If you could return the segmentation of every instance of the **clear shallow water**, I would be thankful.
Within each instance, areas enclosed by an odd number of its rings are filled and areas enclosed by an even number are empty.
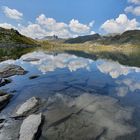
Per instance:
[[[12,83],[0,88],[0,89],[5,90],[15,95],[9,104],[2,113],[7,115],[11,113],[17,106],[26,100],[33,96],[44,98],[47,98],[54,95],[58,93],[71,96],[76,97],[84,93],[98,94],[101,95],[110,96],[119,100],[119,104],[124,107],[130,107],[134,110],[133,114],[133,118],[130,123],[136,128],[136,132],[129,137],[129,139],[134,139],[139,137],[140,131],[140,126],[139,122],[140,118],[140,68],[120,65],[118,62],[114,62],[110,60],[99,60],[95,61],[73,55],[65,54],[47,54],[43,52],[32,52],[34,53],[27,54],[23,56],[18,60],[14,61],[15,60],[9,60],[1,63],[2,66],[4,63],[20,65],[28,72],[26,75],[19,76],[15,76],[11,77]],[[33,75],[39,75],[39,77],[35,79],[30,80],[29,77]],[[31,59],[39,59],[39,60],[27,62],[23,60],[26,60],[30,58]],[[13,93],[13,91],[17,91]]]

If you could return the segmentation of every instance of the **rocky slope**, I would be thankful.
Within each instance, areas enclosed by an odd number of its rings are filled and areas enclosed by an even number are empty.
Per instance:
[[[26,37],[22,35],[17,31],[13,29],[5,29],[0,27],[0,48],[11,47],[23,47],[23,48],[36,46],[37,45],[36,41],[30,38]]]
[[[96,43],[108,45],[109,44],[129,44],[140,45],[140,30],[130,30],[132,31],[127,31],[121,34],[116,35],[112,36],[102,36],[98,34],[91,35],[85,36],[81,36],[79,37],[66,40],[65,43],[84,43],[88,41],[90,41],[92,43]]]

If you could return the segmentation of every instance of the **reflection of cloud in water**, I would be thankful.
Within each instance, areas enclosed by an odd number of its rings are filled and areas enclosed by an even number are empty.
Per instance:
[[[133,109],[131,108],[122,107],[119,105],[117,100],[111,97],[94,95],[86,94],[84,94],[80,96],[74,99],[66,96],[61,95],[57,95],[49,100],[48,100],[52,106],[49,107],[51,108],[55,108],[55,110],[49,112],[51,113],[50,117],[55,115],[55,112],[58,113],[58,109],[60,114],[67,114],[67,113],[70,109],[74,111],[72,116],[64,122],[57,125],[57,129],[53,128],[53,126],[48,129],[46,133],[47,137],[51,139],[55,138],[55,136],[58,136],[58,140],[60,135],[61,136],[65,139],[76,139],[78,135],[78,140],[83,139],[81,140],[90,139],[94,139],[98,137],[103,140],[113,140],[120,136],[124,136],[128,134],[131,134],[135,129],[127,123],[129,119],[131,121]],[[61,105],[62,105],[64,109],[60,110]],[[53,102],[55,105],[55,107],[53,107]],[[74,108],[74,106],[77,110],[76,112]],[[80,113],[75,113],[78,112]]]
[[[117,62],[107,61],[109,62],[104,61],[102,62],[101,63],[97,65],[97,68],[103,73],[108,74],[113,78],[117,78],[122,75],[126,75],[125,76],[132,72],[140,72],[140,68],[131,67],[125,66],[122,65]]]
[[[140,81],[136,81],[135,79],[126,78],[128,79],[119,80],[115,82],[118,84],[118,88],[117,86],[116,89],[118,96],[122,96],[122,97],[126,95],[127,93],[131,92],[135,92],[136,90],[140,90]]]
[[[37,65],[37,66],[41,72],[45,73],[47,72],[56,70],[58,68],[67,68],[71,71],[75,71],[82,68],[85,68],[89,70],[89,66],[92,61],[88,59],[80,58],[74,55],[64,54],[60,54],[54,55],[50,54],[46,54],[42,52],[32,52],[34,53],[30,53],[25,55],[21,57],[22,58],[20,59],[25,61],[31,59],[31,60],[38,59],[40,60],[36,61],[30,61],[31,64],[36,65]]]

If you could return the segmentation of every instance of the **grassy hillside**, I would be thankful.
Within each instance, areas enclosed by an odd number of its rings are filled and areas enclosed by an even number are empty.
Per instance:
[[[38,46],[39,46],[39,43],[36,41],[32,39],[22,35],[17,31],[13,29],[5,29],[0,27],[0,61],[8,59],[14,59],[18,58],[22,55],[29,52],[34,49]]]
[[[34,40],[30,38],[26,37],[22,35],[17,31],[13,29],[5,29],[0,27],[0,47],[14,47],[18,46],[19,47],[23,47],[36,46],[37,44],[38,43]],[[14,45],[16,46],[11,46]]]

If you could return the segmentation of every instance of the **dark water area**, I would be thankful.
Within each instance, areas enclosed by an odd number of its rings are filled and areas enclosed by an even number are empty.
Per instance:
[[[118,100],[118,104],[122,107],[131,109],[132,116],[128,123],[136,130],[124,136],[117,137],[118,140],[128,139],[131,140],[140,140],[140,67],[134,67],[126,66],[122,65],[117,62],[111,60],[99,59],[95,61],[87,58],[79,57],[75,55],[65,53],[57,54],[49,54],[42,52],[35,52],[24,55],[20,59],[16,60],[10,60],[0,63],[0,65],[7,64],[14,64],[22,66],[28,72],[26,75],[9,77],[12,79],[12,83],[5,85],[7,86],[0,87],[0,90],[3,90],[14,95],[12,99],[6,108],[1,112],[1,116],[9,116],[12,112],[17,106],[33,96],[43,98],[47,98],[54,95],[58,93],[63,95],[67,95],[73,97],[77,97],[85,93],[89,93],[95,95],[106,96],[114,98]],[[38,77],[34,79],[30,79],[29,76],[37,75]],[[30,58],[32,61],[24,61]],[[104,116],[101,116],[101,121]],[[38,60],[32,60],[38,58]],[[125,114],[121,114],[127,117]]]

